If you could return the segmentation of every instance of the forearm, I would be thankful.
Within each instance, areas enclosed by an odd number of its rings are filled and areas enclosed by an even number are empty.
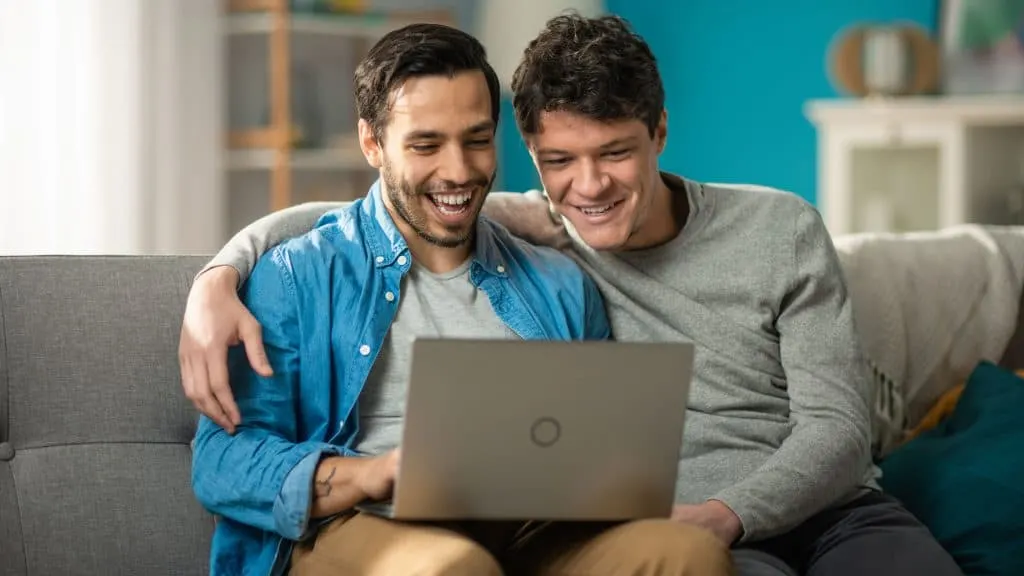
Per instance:
[[[196,497],[205,508],[214,513],[244,524],[280,534],[285,537],[298,539],[305,530],[305,515],[310,499],[296,505],[282,505],[282,489],[295,468],[308,457],[318,458],[339,453],[337,447],[317,442],[290,442],[265,430],[241,427],[231,436],[204,417],[201,421],[195,444],[192,475],[193,487]]]
[[[202,270],[200,274],[211,268],[222,266],[228,266],[238,271],[239,284],[247,279],[259,258],[273,247],[291,238],[299,236],[313,229],[318,221],[326,212],[343,207],[348,203],[324,202],[311,202],[290,207],[267,215],[248,225],[233,236],[229,241]]]
[[[793,264],[790,286],[780,300],[780,313],[776,320],[781,364],[786,377],[792,431],[779,448],[756,472],[715,497],[733,509],[743,522],[743,540],[757,540],[788,531],[813,515],[849,496],[866,478],[871,468],[870,441],[870,381],[853,324],[852,309],[835,252],[820,216],[811,207],[804,205],[795,218],[793,240]]]
[[[868,467],[867,462],[869,450],[867,438],[862,438],[863,431],[843,420],[821,419],[797,426],[779,449],[754,474],[711,497],[724,503],[740,518],[743,528],[742,541],[756,541],[786,532],[820,511],[850,495],[864,482]]]
[[[350,509],[360,502],[367,498],[367,494],[359,487],[359,477],[367,462],[366,458],[360,457],[354,457],[334,456],[323,459],[319,464],[316,470],[313,486],[313,492],[310,513],[311,518],[320,518],[330,516]]]

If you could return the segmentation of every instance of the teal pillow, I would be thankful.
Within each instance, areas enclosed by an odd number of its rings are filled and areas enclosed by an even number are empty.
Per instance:
[[[880,463],[883,489],[902,501],[931,531],[956,560],[968,576],[981,575],[1024,576],[1024,380],[988,362],[982,362],[972,373],[952,415],[937,427],[898,449]]]

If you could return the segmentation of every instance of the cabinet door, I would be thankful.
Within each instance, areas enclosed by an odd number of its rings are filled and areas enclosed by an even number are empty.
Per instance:
[[[828,126],[822,131],[819,180],[821,204],[826,223],[833,234],[864,232],[894,232],[935,229],[955,218],[948,209],[957,205],[949,193],[950,148],[953,134],[950,127],[929,123],[879,122]]]

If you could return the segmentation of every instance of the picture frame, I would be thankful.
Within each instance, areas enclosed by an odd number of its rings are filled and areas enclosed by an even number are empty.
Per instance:
[[[1024,94],[1024,0],[941,0],[939,12],[939,35],[943,68],[943,91],[948,94],[976,95],[985,94]]]

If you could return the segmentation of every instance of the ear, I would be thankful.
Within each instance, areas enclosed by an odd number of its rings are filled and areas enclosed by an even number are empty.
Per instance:
[[[374,135],[369,122],[361,118],[358,122],[358,139],[361,150],[370,166],[376,169],[381,169],[383,162],[383,152],[379,143]]]
[[[654,135],[656,148],[659,155],[663,152],[667,141],[667,110],[663,109]]]

